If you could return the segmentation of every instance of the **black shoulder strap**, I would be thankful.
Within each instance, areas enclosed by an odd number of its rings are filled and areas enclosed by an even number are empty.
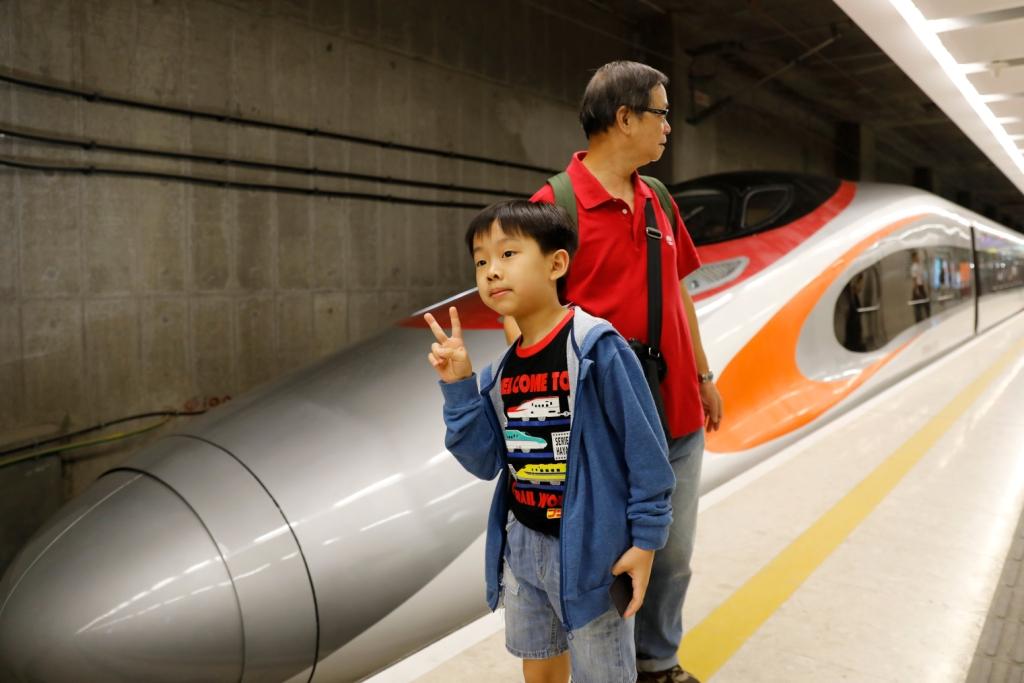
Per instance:
[[[678,233],[678,227],[675,221],[675,213],[671,196],[666,186],[658,179],[652,176],[640,176],[643,181],[652,189],[657,197],[660,204],[668,219],[673,233]]]
[[[563,208],[568,214],[572,222],[573,227],[578,227],[578,209],[575,195],[568,172],[564,171],[547,179],[547,183],[551,186],[554,193],[555,200],[555,204]]]
[[[647,261],[648,317],[648,345],[656,354],[660,354],[662,315],[661,262],[661,233],[657,226],[656,218],[652,202],[645,200],[645,227],[647,247]]]

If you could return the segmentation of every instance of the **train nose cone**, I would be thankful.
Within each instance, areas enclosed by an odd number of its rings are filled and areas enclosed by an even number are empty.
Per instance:
[[[0,582],[0,680],[13,682],[150,681],[239,681],[244,659],[240,610],[232,583],[217,548],[201,521],[178,495],[156,480],[136,473],[118,472],[107,475],[50,522],[19,555]]]

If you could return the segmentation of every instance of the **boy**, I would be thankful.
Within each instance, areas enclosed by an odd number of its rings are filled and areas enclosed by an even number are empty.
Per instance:
[[[439,374],[445,402],[446,446],[469,472],[485,480],[499,476],[489,516],[486,544],[487,603],[495,610],[503,586],[507,650],[522,659],[526,683],[565,683],[571,669],[575,683],[632,683],[636,677],[632,618],[643,602],[655,551],[664,545],[671,520],[670,495],[675,483],[659,418],[638,361],[623,338],[608,323],[560,303],[559,290],[578,240],[565,212],[556,206],[518,200],[495,204],[472,219],[465,240],[475,262],[477,285],[484,304],[503,316],[515,316],[522,334],[493,368],[484,369],[478,389],[456,309],[451,307],[452,334],[448,337],[430,313],[424,317],[437,338],[427,359]],[[633,596],[620,619],[609,593],[614,576],[628,573]]]

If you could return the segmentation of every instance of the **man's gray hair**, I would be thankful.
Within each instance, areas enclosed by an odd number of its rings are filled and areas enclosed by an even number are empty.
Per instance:
[[[631,61],[615,61],[604,65],[597,70],[587,85],[580,106],[579,118],[588,139],[594,134],[602,132],[614,125],[618,108],[623,105],[638,114],[650,105],[650,90],[658,85],[667,86],[670,80],[664,73],[647,65]]]

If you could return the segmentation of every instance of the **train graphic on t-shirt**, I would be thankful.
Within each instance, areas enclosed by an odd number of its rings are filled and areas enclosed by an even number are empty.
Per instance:
[[[517,471],[510,463],[509,468],[513,477],[520,482],[528,482],[536,484],[543,483],[559,483],[564,481],[566,477],[566,463],[562,462],[558,463],[542,463],[528,464]]]
[[[508,409],[508,419],[516,419],[527,420],[534,418],[541,420],[551,417],[568,417],[570,413],[567,411],[562,412],[558,396],[547,396],[532,399],[521,404],[513,408]]]
[[[504,433],[507,450],[510,452],[528,452],[536,450],[541,450],[547,448],[547,441],[543,438],[530,435],[520,430],[510,429],[506,429]]]

